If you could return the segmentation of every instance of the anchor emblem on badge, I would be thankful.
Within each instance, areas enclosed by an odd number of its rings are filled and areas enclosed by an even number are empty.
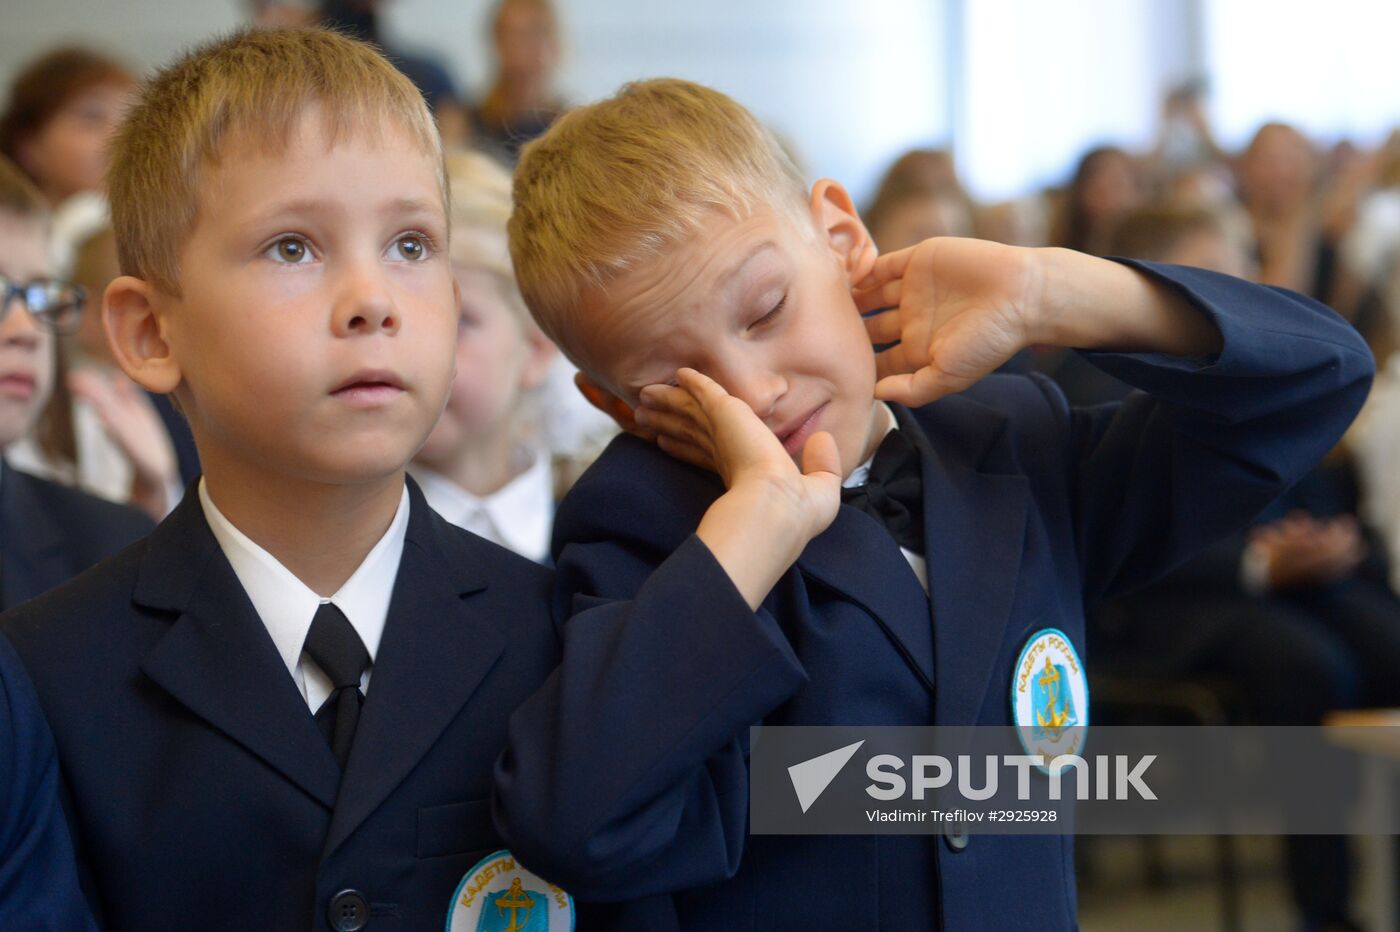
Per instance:
[[[567,892],[523,867],[508,850],[498,850],[480,861],[464,876],[454,892],[444,932],[573,932],[575,915],[573,899]]]
[[[493,901],[499,915],[504,915],[508,909],[510,913],[510,924],[501,932],[523,932],[529,920],[529,915],[535,904],[535,900],[527,894],[523,888],[521,878],[517,876],[513,880],[511,886],[508,891]],[[519,921],[518,914],[520,910],[525,910],[525,917],[523,922]]]

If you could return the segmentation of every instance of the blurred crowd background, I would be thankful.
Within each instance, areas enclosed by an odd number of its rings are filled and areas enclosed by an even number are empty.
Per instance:
[[[1400,325],[1400,4],[1339,0],[1326,4],[1254,0],[863,0],[715,0],[701,5],[612,0],[221,0],[7,3],[0,17],[0,153],[20,167],[54,209],[53,270],[88,289],[87,313],[59,345],[52,399],[29,436],[3,444],[10,464],[164,516],[199,467],[178,414],[120,377],[106,352],[95,303],[117,268],[101,194],[106,139],[143,74],[199,39],[246,24],[329,23],[379,44],[427,97],[453,151],[454,223],[473,230],[457,260],[466,318],[498,342],[459,345],[460,398],[414,472],[448,517],[537,559],[545,559],[552,502],[611,431],[573,397],[567,368],[528,321],[512,285],[504,241],[509,169],[520,147],[571,105],[609,94],[628,79],[669,75],[705,82],[736,97],[770,125],[811,177],[833,177],[849,186],[882,252],[943,234],[1203,266],[1313,295],[1352,321],[1373,346],[1381,372],[1366,410],[1339,450],[1255,525],[1148,591],[1102,609],[1091,621],[1096,721],[1197,721],[1311,724],[1342,708],[1400,706],[1400,566],[1389,557],[1400,545],[1400,360],[1393,353]],[[1342,839],[1289,839],[1275,865],[1282,903],[1309,928],[1354,928],[1357,853]],[[1012,367],[1047,373],[1079,404],[1115,401],[1128,391],[1073,353],[1029,350]],[[1226,925],[1239,918],[1229,853],[1219,861]],[[527,501],[516,482],[529,475],[542,492]],[[1085,861],[1086,896],[1094,899],[1093,864]]]

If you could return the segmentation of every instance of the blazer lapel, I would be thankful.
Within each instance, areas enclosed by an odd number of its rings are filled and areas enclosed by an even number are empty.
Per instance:
[[[811,541],[798,560],[797,566],[803,573],[861,606],[883,630],[903,656],[912,671],[931,691],[934,687],[933,636],[929,622],[927,597],[914,574],[907,566],[902,551],[886,529],[879,522],[853,507],[842,505],[832,526]]]
[[[262,622],[205,522],[194,482],[177,510],[152,533],[133,597],[140,606],[179,613],[170,629],[143,658],[142,669],[149,677],[190,710],[280,772],[327,808],[334,807],[340,775],[337,763]]]
[[[982,472],[976,467],[1005,429],[1005,419],[994,410],[967,398],[951,397],[927,433],[908,409],[893,405],[901,429],[909,429],[921,450],[929,588],[931,597],[937,692],[935,706],[936,725],[973,725],[990,685],[1008,679],[1011,672],[995,670],[1016,588],[1023,551],[1029,489],[1025,476]]]
[[[411,513],[403,554],[380,647],[323,854],[326,858],[375,810],[422,759],[461,710],[506,647],[507,638],[494,619],[473,611],[470,595],[486,588],[479,561],[457,532],[431,511],[416,485],[410,479]]]

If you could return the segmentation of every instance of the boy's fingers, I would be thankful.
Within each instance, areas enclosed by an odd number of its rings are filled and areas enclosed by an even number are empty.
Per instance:
[[[686,368],[682,368],[677,371],[677,380],[683,388],[687,390],[698,400],[703,404],[727,396],[725,389],[712,379],[697,370]]]
[[[903,291],[903,280],[894,280],[870,289],[859,289],[853,292],[853,298],[859,311],[863,314],[887,308],[897,308],[900,304]]]
[[[705,450],[690,444],[665,435],[660,435],[655,439],[658,447],[674,458],[698,467],[706,469],[713,469],[712,459]]]
[[[896,311],[887,311],[863,319],[868,336],[872,344],[881,344],[897,342],[902,336],[902,316]]]
[[[893,375],[881,378],[875,385],[875,395],[877,399],[896,402],[912,407],[919,407],[951,393],[961,390],[961,386],[931,366],[926,366],[912,373]]]
[[[838,447],[832,434],[826,431],[818,431],[809,437],[804,446],[802,453],[802,468],[804,475],[811,476],[821,473],[833,474],[838,483],[842,474]]]
[[[917,370],[927,362],[926,353],[916,352],[909,343],[902,342],[875,355],[877,378],[882,379],[889,376],[908,374]]]
[[[867,290],[883,285],[888,282],[902,278],[912,255],[916,247],[908,247],[898,251],[879,256],[868,275],[855,285],[858,289]]]
[[[639,408],[635,414],[635,420],[642,427],[658,435],[668,436],[691,443],[697,443],[705,431],[687,414],[649,408]]]
[[[639,399],[642,405],[654,409],[668,409],[675,410],[689,400],[691,396],[686,390],[676,386],[657,383],[645,386],[639,391]]]

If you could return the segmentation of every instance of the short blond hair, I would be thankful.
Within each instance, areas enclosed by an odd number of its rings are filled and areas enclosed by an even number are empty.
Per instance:
[[[446,210],[447,193],[440,140],[433,119],[418,89],[372,46],[327,29],[305,28],[246,30],[196,48],[152,77],[124,120],[113,142],[108,187],[122,273],[146,279],[168,294],[179,295],[178,253],[198,217],[200,172],[218,164],[221,151],[231,136],[250,136],[263,148],[286,144],[308,105],[319,105],[332,139],[350,132],[381,132],[387,120],[407,130],[439,166],[439,181]]]
[[[800,172],[769,130],[741,105],[719,91],[679,79],[655,79],[625,85],[614,97],[564,114],[545,135],[525,147],[514,177],[514,209],[509,226],[511,255],[520,289],[540,328],[577,362],[580,350],[571,335],[586,289],[600,289],[629,269],[664,256],[669,249],[693,236],[716,210],[741,220],[763,205],[794,212],[806,202],[806,184]]]
[[[507,241],[507,226],[511,213],[511,175],[494,160],[481,152],[467,151],[452,154],[446,162],[451,191],[450,219],[451,235],[450,256],[454,264],[488,273],[509,311],[525,333],[536,328],[516,283]]]

